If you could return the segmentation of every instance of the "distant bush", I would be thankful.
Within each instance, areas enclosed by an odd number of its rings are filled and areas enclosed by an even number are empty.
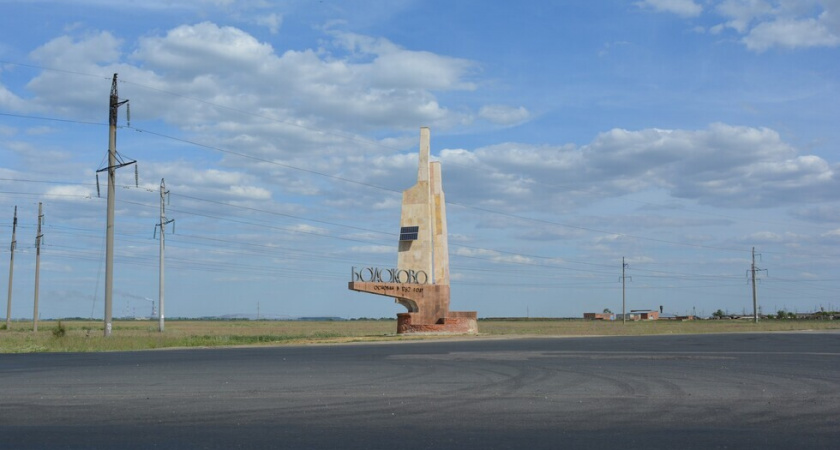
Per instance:
[[[65,336],[66,334],[66,329],[62,322],[62,321],[59,320],[55,329],[52,330],[52,332],[53,336],[57,338],[61,338]]]

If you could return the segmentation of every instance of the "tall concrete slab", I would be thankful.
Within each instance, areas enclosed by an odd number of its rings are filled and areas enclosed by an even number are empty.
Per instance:
[[[433,262],[434,280],[435,284],[449,285],[449,265],[448,234],[446,216],[445,198],[442,187],[441,166],[440,162],[432,162],[430,165],[431,188],[432,230],[433,252]]]
[[[417,239],[413,240],[399,240],[397,268],[405,270],[423,271],[429,275],[433,275],[433,239],[431,217],[431,194],[429,161],[430,153],[430,131],[428,127],[421,128],[418,177],[416,184],[403,192],[402,207],[400,223],[401,231],[406,227],[418,227]]]

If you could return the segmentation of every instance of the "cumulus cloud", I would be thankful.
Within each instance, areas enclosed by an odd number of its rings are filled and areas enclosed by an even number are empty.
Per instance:
[[[669,189],[675,196],[697,199],[702,202],[724,206],[768,206],[780,203],[801,201],[801,195],[807,192],[811,199],[826,199],[837,186],[836,174],[827,162],[813,155],[798,155],[795,149],[781,139],[777,132],[764,128],[740,127],[714,123],[706,130],[647,130],[635,131],[615,130],[601,135],[583,150],[594,170],[616,178],[635,177],[638,189],[653,185]]]
[[[787,48],[832,47],[840,45],[840,2],[824,0],[787,0],[765,1],[725,0],[716,6],[716,12],[725,19],[723,23],[712,28],[718,32],[724,28],[730,28],[742,36],[741,40],[748,49],[758,52],[762,52],[777,47]]]
[[[448,189],[456,188],[461,196],[480,202],[499,202],[511,208],[539,209],[544,207],[555,209],[599,199],[652,189],[668,191],[674,196],[722,207],[754,208],[830,200],[840,185],[840,180],[834,167],[818,156],[801,154],[771,129],[727,125],[718,123],[701,130],[678,130],[650,129],[634,130],[614,129],[601,133],[585,146],[539,146],[511,143],[495,145],[474,150],[447,150],[440,153],[450,176],[447,180]]]
[[[228,135],[243,134],[280,135],[280,139],[308,128],[329,129],[350,124],[366,130],[382,128],[402,128],[419,123],[444,128],[463,122],[466,114],[449,111],[439,103],[435,95],[437,91],[472,90],[477,86],[471,79],[477,65],[472,61],[403,48],[385,39],[332,31],[327,35],[332,39],[319,49],[290,50],[280,54],[270,45],[235,27],[203,22],[192,25],[180,25],[162,34],[143,36],[135,43],[126,44],[109,32],[90,33],[56,38],[32,52],[31,57],[41,65],[107,77],[119,71],[122,97],[133,96],[132,109],[137,120],[164,119],[172,124],[195,131],[222,130]],[[60,110],[73,117],[102,115],[94,107],[102,102],[103,80],[63,76],[45,71],[30,82],[27,88],[36,95],[29,103]],[[1,90],[0,101],[21,110],[24,102],[6,90]]]
[[[271,60],[274,52],[272,46],[260,42],[248,33],[231,26],[221,26],[208,22],[192,25],[182,25],[171,30],[164,36],[152,36],[141,39],[138,49],[131,56],[159,74],[165,74],[176,79],[190,79],[204,75],[217,76],[240,72],[254,73],[259,72],[263,65]]]
[[[120,99],[131,99],[132,123],[138,130],[156,122],[182,130],[190,140],[214,149],[240,150],[259,159],[225,158],[221,163],[234,171],[247,170],[283,186],[289,192],[305,195],[324,193],[317,184],[282,169],[286,165],[335,174],[349,146],[368,155],[393,154],[395,144],[386,137],[381,143],[361,137],[375,130],[409,130],[413,136],[419,123],[443,130],[469,121],[477,112],[449,110],[438,101],[437,92],[474,90],[477,86],[473,79],[478,67],[474,61],[407,49],[385,39],[327,29],[322,48],[280,51],[241,29],[207,22],[179,26],[141,37],[135,42],[125,42],[110,32],[76,30],[52,40],[33,51],[30,56],[37,64],[101,77],[68,77],[57,71],[43,71],[28,82],[29,98],[22,98],[0,86],[0,104],[15,111],[45,111],[79,120],[102,121],[111,75],[119,72]],[[527,119],[527,109],[494,106],[483,110],[483,116],[497,125],[508,125]],[[214,187],[206,173],[198,172],[189,176],[201,178],[193,181]],[[125,109],[120,109],[120,123],[125,123]],[[227,197],[238,193],[230,191],[217,193]],[[250,191],[262,197],[266,192]]]
[[[676,14],[685,18],[692,18],[700,16],[707,12],[724,20],[709,27],[694,26],[693,30],[718,35],[727,30],[732,30],[740,36],[740,42],[748,49],[757,52],[763,52],[777,47],[790,49],[816,47],[835,47],[840,45],[840,3],[835,0],[721,0],[705,11],[702,6],[691,0],[645,0],[635,3],[640,7],[656,11]]]

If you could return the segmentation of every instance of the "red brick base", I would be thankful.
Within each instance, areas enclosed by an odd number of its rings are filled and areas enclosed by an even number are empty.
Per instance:
[[[397,330],[397,334],[478,334],[477,312],[453,312],[449,312],[450,316],[438,319],[437,323],[431,324],[426,324],[412,323],[412,319],[413,313],[403,313],[397,314],[398,325]]]

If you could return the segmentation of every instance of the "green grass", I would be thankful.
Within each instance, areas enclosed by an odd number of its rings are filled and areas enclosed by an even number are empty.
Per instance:
[[[61,320],[62,334],[57,321],[39,321],[39,332],[32,333],[32,322],[13,322],[9,330],[0,330],[0,353],[67,352],[129,351],[168,348],[212,347],[254,345],[281,345],[375,341],[398,341],[449,338],[453,336],[396,336],[396,321],[367,320],[349,321],[168,321],[164,333],[157,332],[157,321],[116,321],[110,337],[104,338],[102,322]],[[757,324],[748,321],[734,320],[679,321],[623,322],[588,321],[577,319],[500,319],[479,321],[479,337],[465,335],[462,339],[474,339],[486,336],[603,336],[796,331],[801,330],[840,330],[840,321],[764,320]]]

